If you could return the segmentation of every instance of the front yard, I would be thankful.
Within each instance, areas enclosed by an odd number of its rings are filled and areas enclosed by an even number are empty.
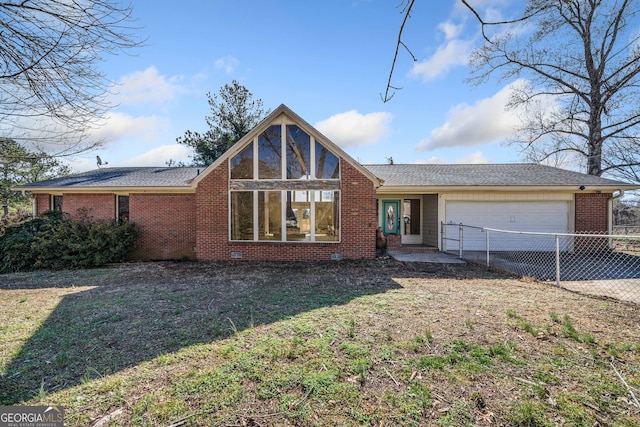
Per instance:
[[[63,405],[67,426],[144,425],[185,426],[358,425],[383,426],[431,425],[528,426],[579,425],[640,426],[640,311],[637,305],[589,297],[469,265],[403,263],[387,260],[359,262],[311,263],[139,263],[89,270],[0,275],[0,405]]]

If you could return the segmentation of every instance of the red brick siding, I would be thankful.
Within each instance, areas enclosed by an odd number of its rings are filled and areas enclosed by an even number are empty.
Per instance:
[[[103,220],[110,221],[115,219],[115,208],[116,206],[115,195],[111,194],[63,194],[62,205],[63,212],[68,213],[72,218],[77,218],[81,209],[87,209],[88,216],[94,220]]]
[[[577,193],[575,196],[575,229],[576,233],[607,233],[609,230],[609,201],[612,197],[612,193]]]
[[[609,230],[609,200],[613,195],[610,193],[580,193],[575,195],[575,232],[589,234],[608,234]],[[608,249],[608,239],[593,237],[578,237],[575,241],[575,249],[581,252],[595,252]]]
[[[194,249],[196,244],[196,223],[195,194],[129,194],[129,220],[140,228],[139,245],[130,258],[134,259],[145,260],[195,259]]]
[[[50,199],[51,195],[47,194],[37,194],[36,196],[35,194],[36,202],[36,210],[35,214],[38,216],[47,211],[52,209],[51,208],[50,203]]]
[[[403,237],[399,234],[387,234],[386,237],[388,243],[387,244],[387,250],[397,250],[401,249],[402,245],[401,241]]]
[[[348,163],[343,161],[341,169],[342,178],[341,193],[341,243],[313,243],[229,242],[228,210],[228,162],[225,162],[206,176],[199,184],[196,192],[197,258],[203,261],[231,260],[231,252],[242,252],[242,260],[304,261],[315,260],[330,260],[332,254],[339,254],[346,259],[367,259],[375,257],[375,232],[376,228],[375,207],[376,197],[374,185],[369,179]]]

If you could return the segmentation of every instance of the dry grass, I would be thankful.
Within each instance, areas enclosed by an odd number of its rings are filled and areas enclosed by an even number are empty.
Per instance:
[[[520,280],[468,265],[404,264],[388,260],[361,262],[271,264],[239,263],[204,264],[178,263],[127,264],[101,269],[66,272],[0,275],[0,404],[41,404],[65,406],[67,425],[254,425],[441,425],[506,425],[523,426],[584,425],[640,426],[640,410],[633,398],[640,396],[640,314],[637,305],[579,295],[528,280]]]

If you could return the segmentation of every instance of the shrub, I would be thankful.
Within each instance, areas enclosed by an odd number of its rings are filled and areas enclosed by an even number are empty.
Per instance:
[[[0,250],[1,256],[0,273],[41,269],[68,269],[99,266],[112,262],[121,262],[132,249],[138,233],[135,224],[92,220],[86,211],[80,211],[78,219],[72,219],[59,212],[49,211],[38,217],[13,227],[6,228],[4,234],[0,236]]]

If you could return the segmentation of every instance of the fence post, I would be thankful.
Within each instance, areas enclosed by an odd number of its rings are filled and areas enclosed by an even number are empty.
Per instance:
[[[560,287],[560,250],[559,239],[559,235],[555,235],[556,251],[556,285]]]
[[[461,222],[459,225],[459,259],[462,259],[463,257],[463,225]]]
[[[490,238],[489,234],[490,234],[489,230],[484,229],[484,231],[486,234],[486,264],[487,268],[489,267],[490,263]]]

